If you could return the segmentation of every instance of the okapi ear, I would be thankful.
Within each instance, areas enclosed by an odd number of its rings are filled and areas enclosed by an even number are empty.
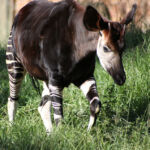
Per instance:
[[[87,29],[87,30],[91,31],[95,31],[102,30],[108,28],[108,23],[103,20],[103,19],[97,11],[96,9],[91,6],[87,6],[83,19],[83,22],[85,26]]]
[[[132,9],[127,15],[121,22],[121,24],[123,24],[128,25],[133,19],[137,6],[138,5],[134,4],[132,5]]]

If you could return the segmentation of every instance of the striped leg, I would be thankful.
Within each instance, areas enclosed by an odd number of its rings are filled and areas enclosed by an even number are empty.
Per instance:
[[[51,114],[51,101],[50,92],[48,88],[46,83],[44,81],[43,85],[44,91],[43,89],[42,95],[42,99],[39,107],[38,110],[40,114],[42,119],[47,132],[50,133],[52,130]]]
[[[84,82],[80,87],[80,88],[83,92],[85,96],[86,96],[90,103],[90,111],[91,115],[90,116],[90,120],[88,126],[88,130],[90,130],[92,126],[93,126],[96,121],[97,115],[99,113],[101,105],[101,102],[100,102],[96,88],[96,83],[94,78],[90,78],[90,79]]]
[[[60,87],[49,84],[50,93],[52,101],[52,105],[54,110],[54,119],[56,123],[56,125],[58,125],[63,117],[63,113],[62,100],[62,88],[60,88]]]
[[[6,54],[6,63],[8,71],[9,79],[9,85],[10,95],[8,99],[8,111],[9,121],[12,122],[13,122],[15,115],[17,107],[17,103],[19,91],[20,89],[21,83],[25,74],[25,71],[23,67],[19,61],[18,63],[18,61],[14,55],[13,51],[12,40],[11,41],[12,37],[11,34],[10,34],[7,47]]]

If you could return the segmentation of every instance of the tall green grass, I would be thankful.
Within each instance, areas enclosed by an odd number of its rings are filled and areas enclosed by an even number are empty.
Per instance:
[[[5,48],[1,47],[0,54],[0,150],[74,150],[150,150],[150,135],[148,121],[150,117],[148,113],[148,106],[150,103],[150,31],[143,33],[139,30],[130,30],[126,35],[126,49],[123,58],[123,62],[127,78],[126,82],[122,87],[115,85],[111,77],[103,70],[98,61],[96,63],[95,75],[97,82],[97,88],[102,104],[102,108],[95,127],[89,132],[87,132],[87,127],[89,119],[89,104],[82,92],[73,85],[70,85],[69,88],[65,88],[63,93],[64,101],[64,117],[63,124],[58,128],[56,128],[54,123],[54,131],[48,136],[47,136],[41,119],[37,109],[41,99],[34,89],[28,76],[25,78],[20,95],[19,105],[15,121],[12,127],[9,125],[7,113],[7,98],[9,93],[8,84],[8,77],[5,62]]]

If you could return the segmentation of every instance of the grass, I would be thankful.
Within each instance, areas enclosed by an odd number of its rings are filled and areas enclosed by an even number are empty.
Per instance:
[[[54,123],[54,130],[48,137],[37,109],[40,102],[40,98],[34,89],[28,76],[25,78],[20,95],[19,105],[15,121],[12,127],[9,125],[7,113],[7,98],[9,93],[7,72],[5,62],[5,49],[1,45],[0,56],[0,150],[150,150],[150,131],[149,133],[150,126],[150,31],[143,33],[135,29],[128,32],[126,36],[126,43],[127,47],[124,53],[123,60],[127,78],[126,82],[122,87],[115,85],[111,77],[103,70],[98,61],[96,63],[95,75],[97,82],[98,91],[102,104],[102,109],[95,127],[89,132],[87,132],[87,127],[89,119],[89,105],[83,94],[74,85],[70,85],[69,88],[65,88],[63,93],[64,99],[64,120],[62,125],[58,128],[56,128]]]

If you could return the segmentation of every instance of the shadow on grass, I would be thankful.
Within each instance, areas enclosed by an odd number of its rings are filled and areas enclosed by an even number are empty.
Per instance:
[[[142,30],[138,28],[137,29],[133,23],[130,28],[126,35],[126,43],[127,43],[126,47],[130,53],[135,53],[134,51],[137,49],[133,49],[138,46],[138,48],[140,51],[140,57],[141,57],[143,53],[143,55],[144,57],[149,53],[144,53],[147,52],[149,49],[150,29],[144,32],[140,31]],[[145,92],[146,95],[145,95],[141,93],[140,97],[137,96],[137,98],[131,99],[131,104],[129,110],[128,122],[129,121],[136,121],[136,118],[141,117],[142,117],[143,120],[146,120],[147,118],[147,113],[148,105],[150,102],[150,96],[148,95],[149,91]],[[147,73],[143,71],[143,74]],[[144,58],[140,58],[142,59],[144,59]],[[145,65],[149,65],[147,64],[145,64]],[[143,66],[139,66],[142,67],[144,67]],[[141,69],[140,69],[141,71],[143,70]],[[143,64],[144,66],[144,62]],[[148,80],[147,82],[149,82]],[[125,116],[127,115],[123,115]],[[128,117],[124,117],[126,118]]]
[[[144,39],[147,38],[147,40],[150,36],[150,29],[145,32],[146,33],[142,32],[143,31],[139,28],[138,28],[133,24],[132,24],[128,31],[127,30],[125,38],[126,42],[126,48],[129,49],[135,48],[137,46],[143,46]]]
[[[0,71],[6,70],[6,66],[5,59],[6,55],[5,54],[5,48],[1,47],[0,48]]]
[[[103,117],[105,117],[101,120],[108,118],[109,118],[111,123],[115,125],[117,121],[116,120],[120,121],[118,120],[122,119],[125,120],[128,122],[136,123],[136,120],[139,119],[142,121],[147,121],[148,117],[148,107],[150,103],[150,96],[144,96],[144,94],[141,94],[141,96],[137,96],[137,98],[131,98],[130,102],[127,102],[127,98],[123,99],[122,97],[122,101],[125,101],[120,104],[120,101],[118,104],[117,98],[115,86],[113,83],[110,87],[107,87],[106,91],[107,91],[106,95],[102,96],[104,97],[102,98],[106,100],[102,103],[102,109]],[[126,89],[124,89],[124,93],[121,94],[126,95]],[[119,113],[117,110],[119,107]]]
[[[5,48],[1,47],[0,48],[0,105],[5,105],[7,103],[8,91],[9,91],[8,84],[8,76],[6,67],[5,58],[6,57],[5,54]]]
[[[132,102],[130,106],[129,111],[128,121],[132,121],[130,122],[137,121],[135,120],[139,117],[142,118],[143,122],[144,120],[147,121],[148,117],[148,111],[147,113],[148,109],[148,106],[150,102],[150,98],[148,97],[140,97],[136,99],[131,99],[131,103]]]

